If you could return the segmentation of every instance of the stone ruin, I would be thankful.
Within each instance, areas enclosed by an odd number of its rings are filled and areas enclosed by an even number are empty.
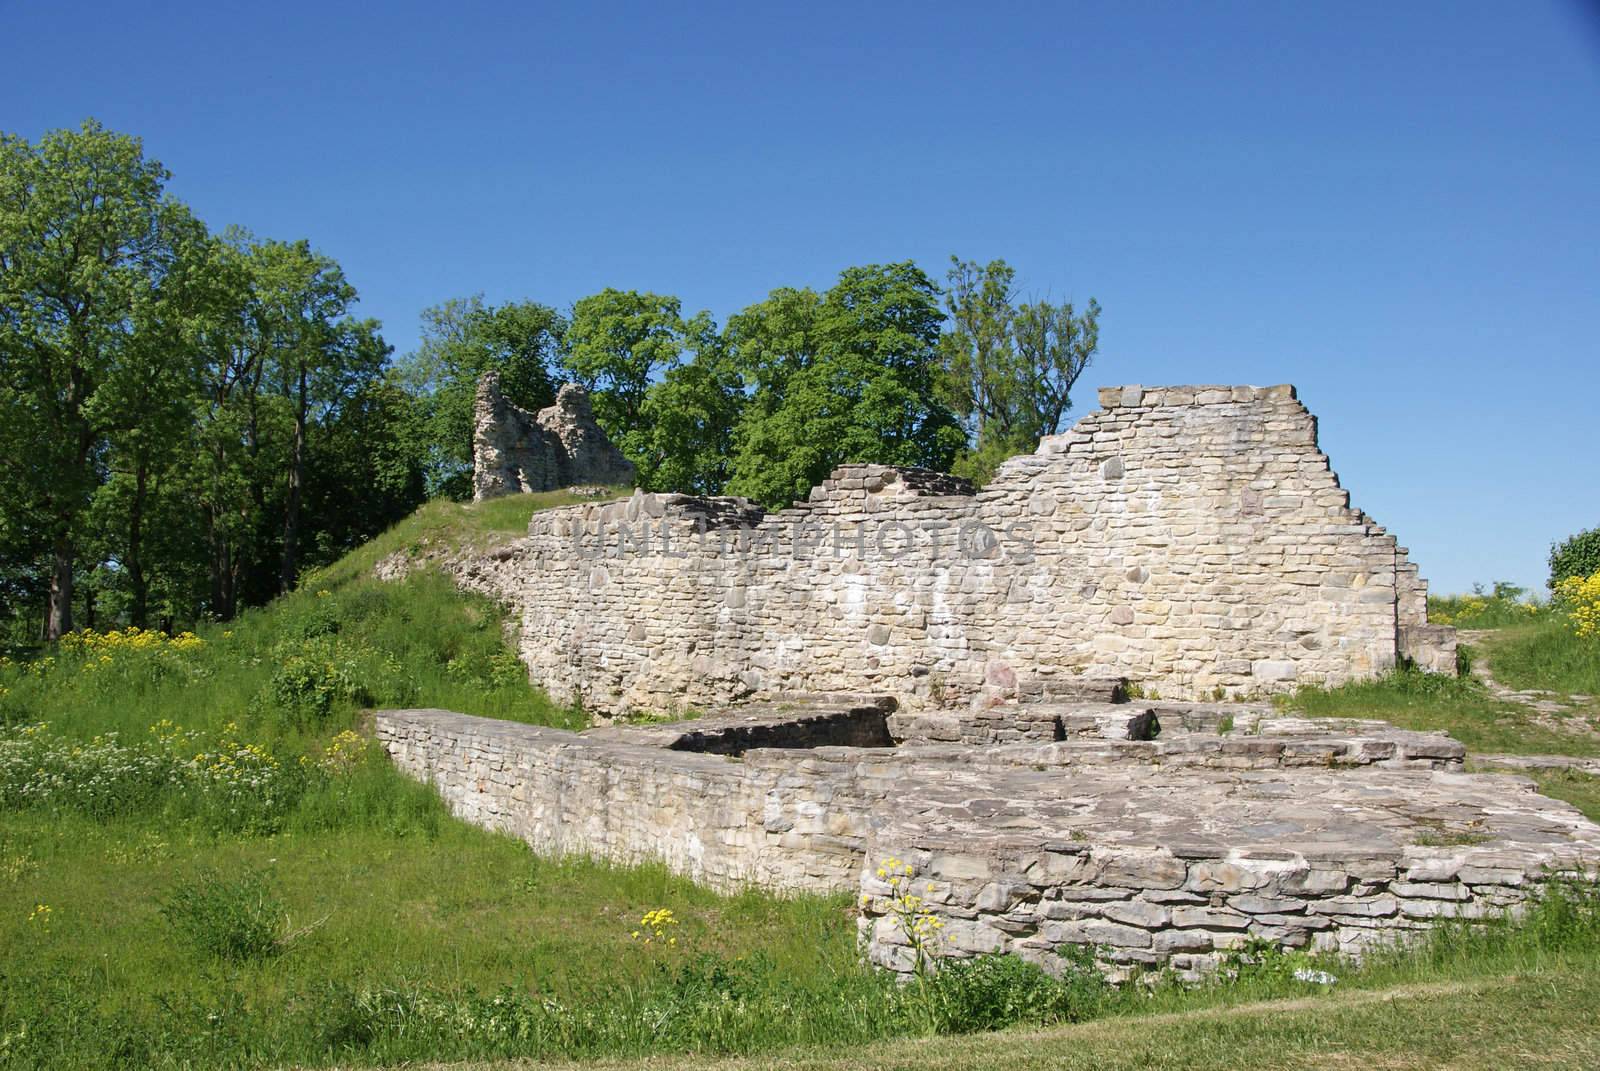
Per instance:
[[[1454,632],[1427,624],[1425,586],[1396,539],[1351,505],[1316,444],[1315,423],[1288,387],[1120,387],[1100,391],[1101,409],[1003,468],[984,490],[928,470],[846,465],[795,507],[769,514],[742,499],[652,495],[535,513],[526,539],[438,559],[461,583],[511,607],[532,681],[597,713],[713,711],[671,724],[604,723],[581,734],[433,711],[381,711],[376,731],[399,767],[434,784],[457,815],[520,836],[540,852],[585,854],[629,864],[654,859],[721,890],[849,891],[860,899],[860,936],[871,963],[907,972],[916,958],[879,867],[891,857],[913,866],[909,889],[942,924],[934,956],[1013,952],[1055,969],[1067,947],[1089,945],[1114,977],[1161,964],[1196,978],[1252,939],[1352,954],[1414,935],[1439,920],[1518,911],[1551,875],[1593,875],[1600,860],[1600,828],[1518,777],[1464,772],[1464,748],[1444,734],[1405,732],[1380,722],[1283,717],[1264,699],[1302,684],[1335,684],[1375,676],[1406,658],[1436,672],[1455,672]]]
[[[1171,699],[1249,696],[1373,677],[1406,657],[1436,672],[1455,673],[1454,631],[1426,623],[1426,585],[1396,539],[1351,503],[1316,441],[1316,422],[1287,387],[1113,387],[1100,391],[1101,409],[1004,465],[982,491],[946,474],[880,465],[846,465],[792,508],[767,513],[744,499],[662,494],[538,512],[525,538],[492,557],[455,563],[462,582],[509,604],[521,623],[519,646],[535,680],[558,698],[604,712],[687,709],[797,692],[883,691],[915,705],[1045,697],[1086,675],[1121,678]]]
[[[636,478],[634,466],[617,449],[594,419],[587,391],[575,382],[561,386],[554,405],[531,414],[508,401],[501,392],[498,373],[489,372],[479,380],[474,410],[474,500],[481,500],[508,494],[544,491],[580,485],[632,486]]]

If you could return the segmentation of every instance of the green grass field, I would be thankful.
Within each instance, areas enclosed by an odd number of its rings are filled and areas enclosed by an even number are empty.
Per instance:
[[[800,1071],[957,1071],[998,1067],[1043,1071],[1391,1071],[1504,1071],[1508,1068],[1573,1069],[1600,1067],[1600,1033],[1592,1024],[1600,1014],[1600,974],[1583,968],[1554,968],[1528,972],[1477,975],[1471,978],[1205,1008],[1191,1011],[1134,1015],[1047,1029],[1013,1030],[958,1037],[899,1039],[852,1051],[804,1050],[746,1058],[682,1058],[650,1061],[660,1071],[742,1071],[767,1068]],[[452,1064],[456,1071],[503,1071],[532,1065],[519,1062]],[[640,1065],[631,1061],[604,1060],[582,1064],[590,1071]]]
[[[356,1066],[442,1061],[643,1059],[694,1068],[734,1055],[734,1066],[853,1067],[1267,1067],[1586,1066],[1600,1049],[1600,901],[1584,889],[1556,896],[1522,923],[1442,930],[1420,949],[1352,964],[1319,962],[1342,978],[1330,993],[1291,977],[1306,957],[1276,954],[1238,960],[1226,979],[1192,989],[1153,979],[1112,991],[1089,970],[1056,981],[1008,960],[901,987],[859,965],[848,899],[713,894],[657,867],[617,868],[582,860],[539,860],[519,842],[453,821],[432,791],[401,776],[359,735],[366,706],[429,705],[544,724],[579,726],[585,717],[542,698],[504,642],[502,613],[425,568],[398,584],[371,580],[370,566],[389,553],[414,556],[523,531],[531,510],[571,500],[555,494],[466,506],[438,502],[269,607],[179,641],[122,634],[0,669],[0,1067],[30,1068]],[[1397,674],[1380,682],[1295,697],[1306,712],[1371,716],[1455,732],[1480,751],[1586,750],[1488,697],[1477,684]],[[1534,648],[1530,665],[1571,664],[1539,621],[1513,619],[1488,654]],[[1600,781],[1568,770],[1538,773],[1543,789],[1600,815]],[[640,918],[663,907],[674,915],[657,939]]]

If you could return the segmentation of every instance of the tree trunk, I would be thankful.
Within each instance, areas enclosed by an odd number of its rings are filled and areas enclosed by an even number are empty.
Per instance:
[[[131,598],[129,611],[131,624],[142,629],[147,627],[149,586],[142,562],[142,527],[143,511],[147,495],[148,465],[141,456],[135,463],[135,494],[130,508],[128,542],[125,564],[128,572]]]
[[[302,491],[307,410],[307,370],[302,366],[299,377],[295,425],[290,463],[283,535],[282,566],[280,577],[280,592],[289,592],[297,580],[297,545],[300,507]]]
[[[213,509],[208,528],[210,547],[210,612],[219,621],[231,621],[236,614],[237,571],[231,545],[226,537],[220,533],[216,513]]]
[[[53,565],[44,639],[54,642],[73,630],[72,605],[74,590],[74,565],[75,553],[71,537],[64,532],[56,536],[52,550]]]
[[[225,541],[222,547],[223,585],[223,597],[220,614],[222,620],[232,621],[238,612],[238,585],[240,569],[238,559],[234,552],[233,544]]]
[[[218,531],[217,511],[214,506],[208,509],[208,518],[207,533],[210,552],[209,572],[210,576],[210,603],[211,612],[220,619],[226,620],[223,610],[223,592],[224,562],[222,542]]]

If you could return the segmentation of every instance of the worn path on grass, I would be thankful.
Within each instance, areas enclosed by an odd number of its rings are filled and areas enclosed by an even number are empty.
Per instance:
[[[1577,709],[1576,700],[1586,700],[1588,696],[1563,698],[1549,690],[1519,690],[1511,688],[1493,677],[1488,654],[1496,629],[1477,629],[1458,631],[1459,641],[1474,648],[1480,655],[1471,660],[1471,672],[1496,699],[1523,708],[1532,722],[1552,731],[1573,736],[1600,739],[1600,732],[1584,718],[1571,716]],[[1515,769],[1571,769],[1600,776],[1600,759],[1534,754],[1475,753],[1471,756],[1477,763]]]
[[[1471,660],[1471,673],[1498,699],[1528,708],[1536,715],[1535,720],[1555,730],[1600,737],[1600,733],[1585,722],[1570,720],[1566,717],[1589,696],[1561,697],[1559,693],[1543,689],[1513,689],[1493,677],[1487,652],[1492,648],[1492,638],[1497,630],[1491,629],[1459,630],[1458,640],[1485,655]]]
[[[1556,970],[1371,990],[1334,991],[1325,995],[1174,1013],[1122,1017],[1050,1029],[883,1042],[852,1052],[805,1051],[746,1058],[675,1057],[560,1065],[590,1071],[644,1067],[690,1071],[752,1071],[763,1067],[806,1071],[861,1071],[904,1068],[908,1071],[973,1071],[984,1068],[1119,1071],[1123,1069],[1198,1069],[1272,1071],[1313,1068],[1389,1071],[1443,1068],[1465,1071],[1501,1071],[1508,1068],[1600,1068],[1600,971]],[[434,1066],[435,1071],[511,1071],[553,1065],[505,1061]]]

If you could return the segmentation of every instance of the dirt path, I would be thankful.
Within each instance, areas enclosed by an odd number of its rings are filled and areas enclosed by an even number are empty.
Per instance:
[[[1565,696],[1556,692],[1540,689],[1516,690],[1495,679],[1490,668],[1488,653],[1495,629],[1459,630],[1458,641],[1474,648],[1475,657],[1471,661],[1471,672],[1497,700],[1519,706],[1528,711],[1529,720],[1554,732],[1600,739],[1600,732],[1583,712],[1591,696]],[[1480,756],[1487,759],[1500,756]]]

